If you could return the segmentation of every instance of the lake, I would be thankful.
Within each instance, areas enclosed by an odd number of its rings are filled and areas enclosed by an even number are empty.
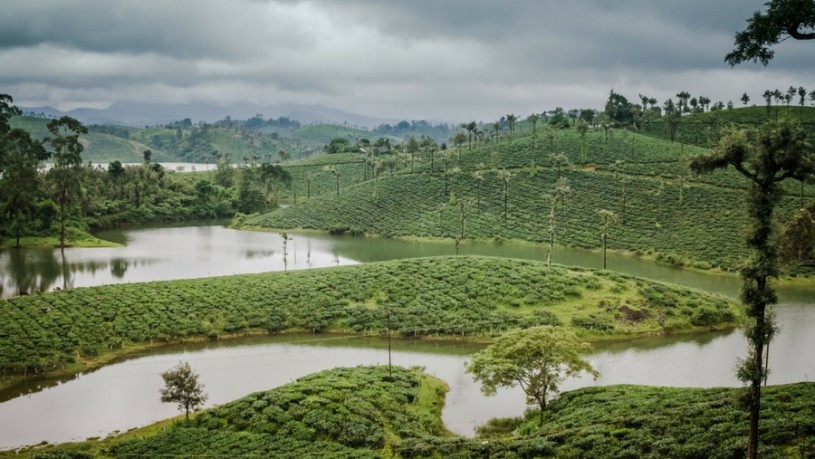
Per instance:
[[[210,343],[171,346],[62,381],[40,381],[21,389],[29,394],[21,396],[19,390],[0,395],[0,450],[44,441],[59,442],[105,435],[143,425],[178,414],[174,405],[159,403],[160,373],[182,360],[189,361],[200,374],[210,398],[207,406],[224,403],[256,391],[269,389],[326,368],[387,363],[386,341],[379,338],[328,335],[256,337]],[[114,283],[209,276],[288,269],[304,269],[421,256],[454,254],[453,243],[291,234],[285,241],[280,234],[236,231],[217,226],[201,226],[108,232],[100,236],[128,244],[110,249],[25,250],[0,252],[0,272],[9,273],[3,280],[3,294]],[[745,355],[746,343],[740,331],[638,339],[598,345],[588,359],[602,375],[596,381],[586,378],[568,381],[564,388],[625,383],[687,387],[740,386],[734,375],[736,359]],[[452,431],[470,436],[476,427],[492,417],[521,416],[526,405],[521,390],[502,390],[494,397],[484,397],[463,367],[468,355],[480,347],[460,342],[395,339],[393,363],[402,366],[421,365],[451,385],[442,418]],[[815,288],[785,288],[780,292],[781,302],[776,309],[781,331],[770,348],[770,384],[805,381],[815,377],[815,354],[803,351],[814,348]],[[740,282],[735,277],[679,270],[637,258],[611,254],[608,268],[735,296]],[[460,253],[545,260],[546,247],[533,245],[491,244],[462,244]],[[599,268],[601,255],[586,251],[563,249],[554,252],[555,263]]]

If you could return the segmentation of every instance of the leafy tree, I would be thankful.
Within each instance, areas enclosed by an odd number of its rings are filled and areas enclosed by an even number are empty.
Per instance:
[[[807,93],[807,89],[802,86],[797,89],[797,93],[799,97],[799,105],[803,107],[805,104]]]
[[[689,99],[691,98],[690,94],[686,91],[682,91],[676,94],[676,96],[678,99],[678,106],[680,113],[686,113],[690,111],[689,106]]]
[[[59,209],[58,215],[59,225],[59,238],[61,247],[65,247],[65,230],[72,204],[77,200],[81,189],[79,174],[82,161],[81,154],[84,148],[79,139],[79,134],[84,134],[88,132],[87,128],[75,119],[68,116],[64,116],[58,119],[50,121],[46,126],[52,136],[45,141],[53,148],[53,167],[48,171],[47,176],[54,188],[54,197]]]
[[[771,0],[765,3],[767,10],[765,14],[759,11],[754,12],[752,17],[747,20],[748,25],[745,30],[736,33],[734,46],[734,50],[727,54],[724,60],[732,66],[748,61],[759,62],[766,66],[774,56],[774,52],[771,47],[789,38],[800,40],[815,40],[815,34],[812,30],[815,26],[815,3],[811,0]]]
[[[605,112],[602,112],[597,115],[595,120],[598,125],[604,130],[604,144],[607,144],[609,131],[612,126],[611,120]]]
[[[681,117],[681,107],[674,104],[673,100],[669,98],[664,105],[663,114],[670,139],[672,143],[675,139]]]
[[[226,154],[222,155],[219,155],[216,164],[213,179],[216,184],[226,188],[234,186],[235,182],[235,174],[236,170],[232,165],[230,155]]]
[[[5,169],[0,177],[0,202],[4,216],[15,223],[15,247],[20,248],[20,239],[23,223],[29,220],[35,211],[35,205],[40,193],[40,179],[37,169],[40,162],[48,158],[49,154],[39,141],[32,139],[28,132],[20,129],[13,129],[5,136],[4,155],[6,164]]]
[[[335,137],[328,144],[324,146],[324,151],[329,154],[333,154],[340,153],[347,151],[350,146],[350,142],[346,138],[340,137]]]
[[[125,170],[120,161],[117,160],[109,163],[107,170],[108,174],[113,185],[113,190],[114,196],[118,196],[117,188],[121,180],[125,173]]]
[[[573,377],[585,372],[597,377],[598,373],[580,354],[590,349],[589,345],[580,341],[574,333],[564,328],[546,325],[513,331],[502,335],[491,345],[473,355],[471,361],[467,363],[466,371],[482,384],[481,389],[485,395],[494,395],[498,387],[509,387],[520,386],[526,395],[528,404],[536,403],[541,412],[541,418],[551,396],[557,393],[561,384],[566,378]]]
[[[749,180],[750,186],[747,198],[747,209],[752,225],[746,242],[754,254],[740,271],[743,282],[741,299],[747,308],[748,316],[755,321],[746,331],[750,349],[749,355],[739,366],[738,375],[741,380],[750,384],[749,401],[750,418],[748,444],[748,458],[758,457],[761,382],[766,370],[763,366],[762,357],[764,346],[768,344],[774,332],[772,321],[767,315],[767,310],[778,300],[770,283],[771,279],[778,276],[778,251],[774,242],[773,213],[782,196],[780,182],[789,178],[807,177],[815,173],[815,153],[807,141],[801,128],[786,122],[771,122],[762,126],[756,134],[755,140],[749,139],[746,130],[733,130],[724,135],[711,154],[698,156],[691,160],[690,167],[696,173],[706,173],[731,166]]]
[[[767,116],[769,120],[771,107],[773,96],[773,92],[768,89],[762,94],[766,104],[766,105]]]
[[[203,391],[203,387],[198,380],[198,375],[192,369],[188,362],[179,362],[179,364],[173,368],[162,373],[161,375],[166,386],[160,390],[161,397],[160,398],[161,402],[172,403],[177,403],[179,410],[184,410],[186,419],[189,422],[189,412],[194,411],[205,403],[208,397]]]
[[[569,195],[571,194],[571,189],[566,178],[559,178],[556,181],[553,189],[544,196],[550,205],[548,232],[549,236],[549,250],[547,256],[547,266],[551,266],[551,259],[554,246],[556,223],[556,210],[560,207],[565,205]]]
[[[552,115],[549,120],[548,125],[559,129],[565,129],[569,127],[569,123],[566,112],[560,107],[556,107]]]
[[[515,126],[515,124],[517,120],[517,116],[513,114],[507,114],[506,117],[508,127],[510,140],[512,137],[514,132]]]
[[[0,174],[2,174],[5,168],[5,152],[3,146],[4,141],[3,137],[11,130],[10,123],[10,118],[13,116],[22,114],[19,108],[13,105],[13,98],[6,94],[0,94]]]
[[[749,103],[750,99],[750,98],[746,92],[744,93],[743,93],[740,99],[744,106],[745,104],[745,106]]]
[[[455,146],[457,151],[458,161],[461,161],[461,148],[463,144],[467,141],[467,135],[462,131],[457,131],[451,139],[451,143]]]

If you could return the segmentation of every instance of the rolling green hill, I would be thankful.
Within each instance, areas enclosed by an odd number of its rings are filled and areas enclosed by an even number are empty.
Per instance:
[[[96,163],[103,162],[111,162],[117,160],[124,163],[141,163],[143,159],[143,151],[151,148],[137,139],[127,139],[105,133],[90,130],[89,133],[79,137],[85,148],[82,154],[83,161]],[[11,118],[11,127],[24,129],[31,133],[33,137],[42,140],[50,135],[46,127],[49,119],[25,116]],[[157,149],[153,154],[153,161],[172,161],[176,159]]]
[[[676,133],[675,142],[707,147],[715,145],[723,129],[733,125],[744,127],[754,128],[770,120],[785,118],[796,120],[807,131],[809,138],[815,138],[815,108],[798,106],[774,106],[769,107],[763,106],[756,106],[736,108],[732,110],[719,110],[702,113],[685,115],[681,118]],[[666,123],[662,120],[656,120],[644,125],[642,133],[662,139],[670,140]]]
[[[605,208],[616,213],[618,220],[609,229],[609,247],[652,256],[674,263],[736,270],[746,255],[742,236],[748,223],[743,204],[747,183],[736,171],[725,171],[703,176],[690,175],[686,165],[689,157],[707,150],[625,131],[611,130],[607,142],[601,129],[590,130],[586,137],[586,166],[581,161],[581,138],[571,129],[558,131],[551,143],[540,130],[534,143],[529,132],[469,149],[449,150],[445,174],[444,151],[435,154],[432,174],[429,155],[422,154],[411,175],[409,161],[402,157],[395,175],[381,174],[378,180],[364,180],[361,155],[355,163],[344,164],[340,195],[335,194],[333,177],[314,164],[310,169],[323,194],[304,201],[306,165],[300,165],[293,183],[298,195],[298,204],[240,222],[245,227],[291,229],[304,228],[338,232],[369,233],[393,237],[437,237],[471,239],[516,239],[539,242],[548,241],[550,206],[545,198],[559,175],[567,179],[572,190],[565,206],[556,209],[556,243],[585,248],[600,248],[602,221],[598,211]],[[776,215],[780,223],[787,220],[803,202],[806,207],[815,202],[815,186],[791,180],[784,184],[786,193]],[[551,153],[564,153],[573,165],[560,168],[552,161]],[[500,172],[510,173],[504,217],[504,182]]]
[[[152,161],[215,162],[217,154],[228,155],[234,163],[238,163],[255,158],[266,161],[279,161],[278,151],[284,150],[292,160],[322,153],[322,147],[334,137],[346,138],[353,143],[362,138],[370,138],[375,133],[340,125],[317,125],[285,127],[264,126],[255,130],[222,124],[200,125],[185,125],[178,123],[174,125],[139,128],[124,126],[96,125],[88,126],[89,133],[80,137],[84,144],[83,161],[106,162],[118,160],[124,163],[133,162],[142,163],[144,150],[152,150]],[[49,136],[46,127],[49,119],[29,116],[13,117],[11,126],[26,129],[39,139]]]

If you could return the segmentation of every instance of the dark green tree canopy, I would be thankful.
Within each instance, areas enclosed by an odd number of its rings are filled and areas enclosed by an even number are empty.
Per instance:
[[[736,33],[735,42],[735,49],[726,55],[725,61],[732,66],[747,61],[760,62],[766,66],[774,56],[774,52],[770,47],[790,38],[798,40],[815,40],[815,0],[772,0],[765,3],[767,9],[766,13],[756,11],[751,18],[747,20],[747,29]]]

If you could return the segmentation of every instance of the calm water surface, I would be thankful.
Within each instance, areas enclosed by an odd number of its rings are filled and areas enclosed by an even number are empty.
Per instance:
[[[41,382],[0,395],[0,450],[44,441],[59,442],[104,435],[148,424],[177,414],[174,406],[158,402],[158,391],[162,383],[159,374],[182,360],[189,361],[200,374],[209,396],[208,406],[224,403],[256,391],[265,390],[327,368],[388,363],[384,339],[327,335],[299,335],[295,336],[251,338],[232,341],[170,347],[66,380]],[[128,242],[124,248],[102,249],[34,250],[0,252],[3,291],[6,296],[25,291],[104,284],[330,266],[421,256],[452,254],[455,250],[451,243],[398,241],[384,239],[291,235],[285,242],[280,234],[235,231],[213,226],[137,230],[104,234],[110,239]],[[738,331],[643,339],[599,345],[589,358],[601,375],[596,381],[586,378],[569,381],[564,390],[585,386],[625,383],[688,387],[739,386],[733,371],[737,357],[743,356],[747,343]],[[443,418],[449,429],[466,436],[491,417],[520,416],[526,406],[521,390],[503,390],[493,397],[484,397],[463,367],[468,355],[479,347],[460,343],[396,340],[394,365],[421,365],[450,384]],[[784,288],[776,314],[782,331],[772,344],[770,353],[771,385],[815,379],[815,332],[815,288]],[[610,269],[733,295],[738,291],[738,279],[678,270],[630,257],[610,256]],[[463,245],[461,253],[536,259],[545,259],[546,249],[541,246],[485,245]],[[561,264],[597,267],[601,261],[598,254],[576,250],[558,250],[553,259]]]

